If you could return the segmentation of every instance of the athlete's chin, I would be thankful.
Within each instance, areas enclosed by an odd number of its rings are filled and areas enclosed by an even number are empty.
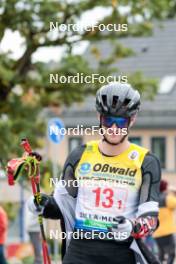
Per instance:
[[[120,143],[120,142],[122,138],[121,136],[113,135],[109,136],[106,136],[107,141],[113,144],[117,144]]]

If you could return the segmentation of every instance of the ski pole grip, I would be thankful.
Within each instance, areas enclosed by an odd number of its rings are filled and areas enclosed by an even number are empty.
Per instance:
[[[21,145],[24,149],[26,152],[31,153],[32,151],[32,149],[28,140],[26,139],[22,139],[21,141]]]

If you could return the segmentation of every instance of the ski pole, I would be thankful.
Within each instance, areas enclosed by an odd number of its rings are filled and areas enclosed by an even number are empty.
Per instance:
[[[36,175],[30,175],[30,179],[33,193],[34,196],[37,204],[37,210],[40,211],[40,203],[41,199],[40,188],[40,173],[39,164],[37,164],[37,168]],[[42,239],[42,247],[44,264],[51,264],[51,261],[49,255],[48,247],[45,234],[43,222],[43,217],[41,213],[38,216],[38,220],[39,222]],[[29,155],[32,154],[32,149],[28,140],[26,139],[22,139],[21,141],[21,145],[23,148]]]

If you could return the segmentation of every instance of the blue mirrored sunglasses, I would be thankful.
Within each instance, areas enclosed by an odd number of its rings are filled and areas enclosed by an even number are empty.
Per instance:
[[[129,118],[123,117],[119,117],[105,116],[101,115],[100,119],[101,125],[105,126],[105,127],[109,128],[114,124],[119,128],[127,128],[129,124]]]

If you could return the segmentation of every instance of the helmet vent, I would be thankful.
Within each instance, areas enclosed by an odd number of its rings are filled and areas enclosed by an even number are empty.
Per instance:
[[[112,107],[115,108],[117,104],[118,100],[119,97],[117,96],[113,96],[113,98]]]
[[[131,100],[127,98],[124,100],[124,101],[123,105],[126,106],[130,103]]]
[[[102,99],[104,107],[105,106],[107,106],[107,96],[106,95],[102,95]]]

